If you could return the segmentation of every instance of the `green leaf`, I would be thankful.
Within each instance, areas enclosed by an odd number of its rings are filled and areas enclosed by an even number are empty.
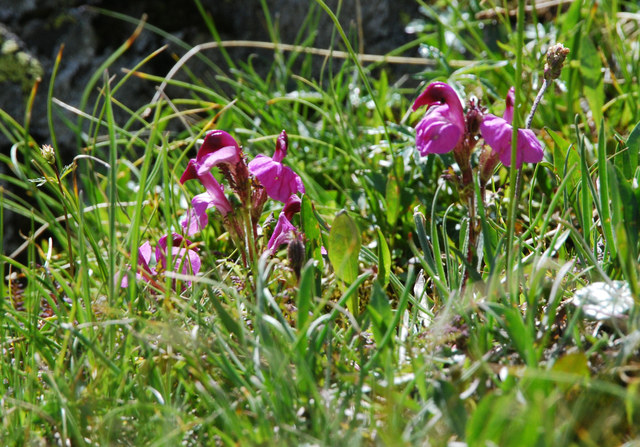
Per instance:
[[[314,261],[310,259],[304,267],[301,272],[297,298],[297,328],[302,331],[309,317],[309,312],[311,309],[313,300],[316,295],[315,284],[315,268]]]
[[[577,151],[571,147],[570,143],[564,139],[557,133],[550,129],[546,128],[547,133],[552,139],[554,143],[553,150],[553,161],[556,173],[560,179],[564,178],[566,174],[566,167],[576,166],[580,166],[580,157]],[[574,171],[570,178],[570,182],[568,186],[570,192],[574,190],[575,187],[580,180],[580,172]]]
[[[378,280],[384,289],[388,284],[390,279],[391,265],[391,258],[389,248],[387,243],[381,230],[378,227],[377,231],[378,251]]]
[[[329,235],[329,243],[328,256],[338,278],[348,284],[352,283],[356,278],[358,274],[358,259],[361,246],[361,238],[360,233],[354,220],[343,209],[337,216],[331,228]]]
[[[315,215],[312,202],[306,194],[302,196],[301,211],[301,223],[302,229],[307,239],[307,254],[309,258],[312,258],[319,262],[320,267],[322,264],[322,257],[321,252],[322,242],[320,225]]]
[[[562,356],[553,366],[552,370],[555,372],[574,374],[586,377],[586,378],[590,377],[590,372],[588,364],[588,360],[585,354],[581,352],[577,352]]]
[[[607,247],[611,253],[611,257],[614,258],[617,256],[617,247],[614,235],[614,226],[612,221],[611,212],[609,205],[612,199],[609,188],[608,171],[608,163],[606,155],[604,123],[603,120],[600,125],[597,148],[600,201],[600,207],[599,211],[603,230],[607,244]]]
[[[233,318],[227,311],[219,300],[218,296],[211,287],[207,287],[207,289],[211,298],[211,302],[216,311],[218,315],[219,320],[228,332],[237,336],[241,343],[244,343],[244,333],[241,327],[236,318]]]
[[[387,210],[387,221],[390,226],[394,226],[400,213],[400,187],[396,175],[392,172],[388,177],[386,185],[385,198]]]
[[[600,124],[603,116],[602,110],[604,103],[604,85],[602,71],[602,63],[596,47],[587,33],[583,33],[580,46],[580,73],[582,76],[584,90],[584,94],[591,110],[594,122]]]
[[[640,122],[638,122],[634,128],[626,141],[629,164],[629,169],[632,176],[627,178],[631,180],[635,174],[636,169],[638,168],[638,164],[640,149]]]
[[[437,380],[434,384],[434,399],[436,404],[443,414],[450,428],[462,439],[464,440],[467,421],[467,412],[461,399],[453,386],[450,382],[443,380]]]
[[[367,307],[368,313],[371,320],[374,338],[379,348],[381,346],[389,325],[393,319],[393,313],[388,298],[378,283],[374,283],[370,302]]]
[[[537,358],[534,347],[534,338],[532,332],[525,325],[522,314],[518,308],[508,307],[498,304],[492,303],[488,305],[491,310],[502,317],[501,322],[516,350],[524,361],[530,366],[537,366]]]

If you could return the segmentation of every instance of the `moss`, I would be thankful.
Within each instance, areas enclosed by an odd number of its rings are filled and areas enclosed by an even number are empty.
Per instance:
[[[19,43],[3,29],[0,29],[0,84],[7,82],[18,83],[21,87],[23,93],[27,94],[31,89],[37,79],[42,77],[43,73],[43,68],[38,60],[21,49]]]

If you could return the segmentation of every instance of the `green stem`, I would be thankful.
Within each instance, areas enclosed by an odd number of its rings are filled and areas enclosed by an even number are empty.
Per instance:
[[[517,27],[516,57],[515,90],[515,101],[514,108],[512,141],[511,154],[511,163],[509,175],[510,183],[508,218],[507,247],[506,245],[507,259],[506,267],[508,284],[516,284],[516,281],[511,281],[510,278],[512,274],[515,255],[514,244],[515,223],[518,195],[516,194],[522,167],[517,168],[517,144],[518,130],[521,120],[518,110],[519,101],[522,95],[521,81],[522,77],[522,58],[524,43],[524,22],[525,0],[518,0]],[[512,297],[516,296],[512,293]]]
[[[65,201],[65,193],[62,184],[57,165],[53,164],[52,166],[54,170],[57,180],[61,196],[61,203],[63,207],[66,234],[70,267],[70,274],[72,278],[75,276],[75,263],[71,238],[69,220],[69,213]]]

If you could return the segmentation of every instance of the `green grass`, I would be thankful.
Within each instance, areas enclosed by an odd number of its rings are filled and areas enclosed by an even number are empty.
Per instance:
[[[214,79],[193,76],[186,61],[179,80],[145,70],[151,55],[130,71],[110,78],[103,73],[127,47],[125,43],[90,79],[79,114],[49,96],[50,114],[62,115],[77,134],[77,156],[69,167],[48,165],[37,149],[44,143],[57,144],[52,124],[50,142],[34,141],[29,135],[29,113],[23,121],[0,110],[0,129],[14,145],[0,160],[11,169],[2,179],[14,188],[0,191],[0,232],[7,227],[2,215],[9,209],[31,219],[22,260],[3,250],[0,264],[11,273],[0,285],[0,407],[0,445],[446,445],[456,441],[472,446],[630,446],[640,443],[640,411],[638,335],[640,200],[638,81],[640,66],[638,7],[633,1],[574,2],[546,12],[518,11],[521,26],[503,13],[487,17],[493,2],[421,2],[423,17],[414,17],[415,40],[403,50],[430,56],[426,69],[407,78],[393,77],[383,62],[359,64],[351,31],[335,28],[334,49],[348,52],[349,58],[325,58],[318,73],[311,53],[274,50],[274,57],[231,61],[212,68]],[[168,274],[154,283],[136,281],[126,266],[138,264],[138,246],[180,228],[186,202],[202,191],[197,182],[177,182],[206,130],[225,129],[241,143],[249,159],[260,153],[271,155],[281,129],[288,131],[290,146],[285,162],[301,176],[307,189],[296,222],[305,239],[305,262],[297,279],[284,250],[245,263],[218,214],[210,212],[208,226],[193,238],[204,264],[197,278]],[[507,89],[514,84],[519,94],[518,122],[523,122],[542,80],[545,49],[557,41],[572,49],[561,78],[548,90],[531,125],[545,145],[545,161],[523,167],[521,194],[514,194],[515,171],[498,168],[479,207],[481,241],[470,263],[466,256],[471,222],[455,186],[440,177],[453,161],[452,155],[418,157],[413,127],[421,115],[407,112],[419,92],[431,81],[446,81],[467,98],[474,94],[491,113],[501,114]],[[624,316],[595,321],[573,304],[574,292],[591,284],[613,281],[626,283],[635,303]],[[132,76],[154,85],[170,84],[173,92],[134,110],[118,91]],[[302,23],[296,44],[311,48],[319,15],[336,13],[317,0]],[[264,234],[256,246],[263,251],[282,205],[268,201],[260,221]],[[265,2],[261,2],[274,43],[280,38]],[[121,289],[113,277],[128,273],[130,288]],[[215,41],[221,44],[214,23],[202,15]],[[149,32],[163,32],[147,24],[138,24]]]

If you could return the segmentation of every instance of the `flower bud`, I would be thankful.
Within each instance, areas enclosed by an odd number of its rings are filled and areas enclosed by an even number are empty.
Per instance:
[[[55,151],[53,147],[50,145],[46,144],[41,147],[41,154],[47,163],[51,165],[55,164]]]
[[[304,262],[305,256],[305,246],[302,240],[298,237],[294,237],[289,243],[287,252],[289,261],[291,266],[295,273],[297,278],[300,278],[301,269]]]

